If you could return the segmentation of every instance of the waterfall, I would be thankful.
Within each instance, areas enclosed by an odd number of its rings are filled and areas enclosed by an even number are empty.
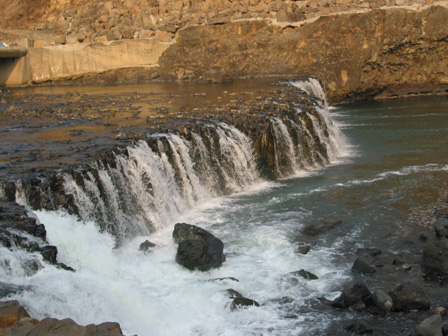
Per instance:
[[[187,124],[181,131],[168,131],[164,133],[152,134],[132,145],[112,151],[87,167],[66,171],[49,178],[41,178],[28,183],[20,181],[16,185],[16,199],[33,207],[54,210],[62,207],[77,215],[84,221],[95,221],[101,229],[112,234],[120,241],[139,235],[146,235],[166,225],[171,225],[182,215],[197,205],[217,196],[243,191],[264,179],[292,177],[304,170],[315,169],[331,163],[339,156],[343,137],[330,116],[322,87],[316,79],[299,82],[292,82],[285,88],[292,98],[283,100],[281,104],[263,105],[266,114],[259,112],[246,115],[242,122],[231,124],[228,119],[218,120],[208,120],[202,123]],[[310,102],[307,107],[298,107],[295,98],[301,91],[305,91],[306,101]],[[246,124],[251,122],[263,125],[249,132]]]

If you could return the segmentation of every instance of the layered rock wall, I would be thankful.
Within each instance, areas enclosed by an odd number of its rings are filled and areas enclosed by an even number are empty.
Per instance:
[[[194,77],[207,77],[212,73],[224,72],[232,77],[282,75],[316,76],[323,81],[332,100],[343,100],[350,96],[373,95],[396,86],[406,85],[414,88],[431,84],[448,85],[448,9],[443,6],[432,6],[420,11],[405,8],[377,9],[366,12],[332,16],[323,16],[314,22],[298,26],[280,27],[267,20],[236,22],[223,25],[189,27],[180,31],[177,43],[166,51],[160,61],[160,72],[163,77],[171,78]]]

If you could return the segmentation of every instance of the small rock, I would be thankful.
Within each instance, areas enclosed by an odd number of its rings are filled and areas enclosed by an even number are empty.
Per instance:
[[[139,251],[146,252],[151,251],[149,250],[157,246],[153,243],[148,240],[145,240],[144,242],[140,244],[139,249]]]
[[[231,305],[230,307],[231,311],[233,311],[249,307],[250,306],[254,306],[258,307],[261,305],[256,301],[248,298],[242,297],[238,297],[233,300]]]
[[[304,254],[304,255],[308,254],[311,249],[311,246],[309,245],[299,245],[296,250],[297,253]]]
[[[393,310],[393,301],[391,297],[385,292],[381,290],[379,290],[372,294],[372,299],[374,303],[375,306],[382,312],[387,313]]]
[[[48,245],[41,248],[40,252],[44,259],[45,260],[46,260],[52,264],[56,264],[57,253],[58,251],[56,246]]]
[[[57,263],[55,264],[58,268],[68,271],[75,272],[76,270],[69,266],[63,263]]]
[[[442,336],[442,319],[440,315],[431,315],[431,316],[422,321],[415,329],[415,335],[418,336]]]
[[[441,316],[445,316],[447,312],[446,308],[442,307],[438,307],[434,308],[431,312],[431,314],[436,314]]]
[[[295,274],[302,277],[303,278],[309,280],[314,280],[319,279],[316,275],[303,269],[300,270],[296,272],[292,272]]]

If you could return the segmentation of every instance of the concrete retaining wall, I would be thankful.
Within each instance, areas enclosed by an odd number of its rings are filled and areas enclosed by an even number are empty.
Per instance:
[[[66,45],[51,46],[39,48],[30,48],[27,56],[20,58],[8,58],[0,59],[0,85],[7,86],[15,86],[68,78],[72,78],[91,73],[100,73],[108,70],[136,66],[155,66],[163,52],[169,47],[170,43],[161,42],[157,39],[142,39],[138,40],[125,40],[101,43]]]

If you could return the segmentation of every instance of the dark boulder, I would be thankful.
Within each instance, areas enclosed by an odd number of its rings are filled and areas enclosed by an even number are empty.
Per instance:
[[[256,301],[248,298],[242,297],[236,297],[232,302],[230,307],[231,311],[233,311],[246,308],[252,306],[260,307],[259,306],[261,305]]]
[[[302,234],[309,236],[316,236],[318,235],[329,231],[332,230],[342,223],[341,219],[335,221],[324,221],[316,223],[311,224],[306,226],[301,230]]]
[[[415,283],[407,283],[399,286],[393,291],[389,294],[393,301],[395,311],[401,311],[408,312],[414,310],[429,310],[430,306],[429,298],[426,293],[424,289],[419,285]]]
[[[431,279],[439,279],[443,281],[448,279],[448,239],[442,239],[429,243],[426,247],[423,252],[422,265],[422,269],[427,277]]]
[[[448,219],[441,219],[443,220],[438,220],[434,223],[434,227],[435,233],[438,238],[443,238],[441,237],[448,238]]]
[[[443,335],[442,330],[442,319],[440,315],[434,314],[436,315],[432,315],[421,322],[415,329],[414,335],[417,336],[441,336]]]
[[[360,256],[355,261],[353,265],[351,270],[354,272],[362,274],[370,274],[375,272],[376,268],[372,265],[375,261],[375,259],[370,257]]]
[[[343,290],[340,296],[330,303],[332,307],[346,309],[350,307],[362,302],[365,306],[370,306],[374,303],[371,302],[371,294],[368,288],[364,284],[360,283],[355,283],[354,285],[348,288]]]
[[[178,244],[178,248],[176,256],[176,262],[191,270],[197,269],[201,271],[207,271],[211,269],[220,267],[225,259],[223,252],[224,245],[222,241],[207,231],[196,226],[183,223],[179,223],[175,225],[173,233],[173,238]]]

